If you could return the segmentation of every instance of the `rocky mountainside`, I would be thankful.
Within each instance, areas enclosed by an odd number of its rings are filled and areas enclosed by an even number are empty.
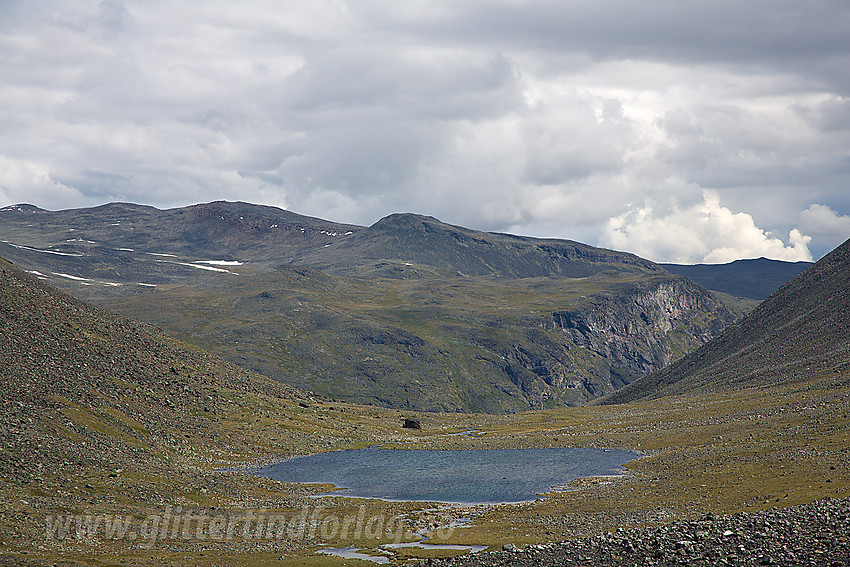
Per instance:
[[[787,262],[763,258],[738,260],[724,264],[700,264],[692,265],[670,264],[660,264],[666,271],[687,277],[711,290],[729,294],[736,297],[758,300],[763,300],[785,283],[812,266],[812,262]]]
[[[3,397],[0,401],[0,442],[5,449],[0,453],[0,476],[26,484],[71,468],[126,468],[128,463],[156,463],[156,468],[168,467],[160,452],[175,455],[187,449],[183,434],[210,437],[221,415],[234,405],[225,392],[248,391],[298,402],[307,398],[307,394],[254,374],[166,336],[149,326],[94,308],[47,285],[0,258],[0,364]]]
[[[172,334],[282,382],[348,401],[400,408],[502,412],[556,405],[576,405],[609,392],[667,364],[708,340],[735,318],[731,310],[702,287],[639,257],[564,240],[539,239],[474,231],[415,214],[393,214],[369,227],[348,226],[265,206],[218,202],[168,210],[118,203],[87,209],[51,212],[25,205],[0,209],[0,253],[32,273],[88,301],[154,324]]]
[[[620,403],[682,393],[710,393],[827,378],[846,386],[850,380],[850,239],[803,273],[781,287],[747,316],[726,329],[715,339],[661,371],[644,377],[605,399],[603,403]]]
[[[555,326],[570,336],[572,342],[606,358],[615,367],[628,368],[641,375],[659,370],[695,346],[707,342],[733,321],[722,308],[714,296],[683,278],[654,282],[644,282],[618,295],[595,297],[586,308],[569,311],[558,311],[553,314]]]
[[[430,279],[351,280],[301,268],[289,268],[266,274],[219,279],[209,275],[206,284],[103,298],[100,303],[123,313],[147,320],[173,334],[274,378],[333,397],[360,403],[429,410],[501,412],[556,405],[575,405],[611,391],[645,373],[660,368],[704,342],[733,319],[725,305],[695,283],[661,273],[643,278],[603,276],[558,280],[547,278],[502,281],[476,278]]]

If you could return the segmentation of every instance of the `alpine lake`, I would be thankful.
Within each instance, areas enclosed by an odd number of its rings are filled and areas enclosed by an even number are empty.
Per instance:
[[[466,450],[390,449],[370,447],[363,449],[334,451],[292,458],[255,470],[254,474],[285,482],[331,484],[338,489],[328,494],[356,498],[373,498],[389,500],[439,502],[463,504],[495,504],[531,501],[550,491],[564,489],[569,482],[581,477],[613,476],[622,472],[620,467],[641,455],[633,451],[587,448],[478,449]]]
[[[255,474],[283,482],[332,484],[336,489],[321,496],[443,503],[450,505],[492,505],[533,501],[548,492],[567,489],[567,485],[577,478],[619,475],[623,465],[642,456],[637,452],[625,450],[582,448],[473,449],[469,450],[388,449],[377,447],[333,451],[289,459],[251,471]],[[359,547],[323,548],[319,553],[350,559],[357,559],[389,564],[389,558],[381,553],[390,553],[404,547],[416,547],[431,551],[446,550],[476,553],[488,547],[480,545],[448,545],[429,542],[423,533],[419,542],[385,544],[369,553]]]

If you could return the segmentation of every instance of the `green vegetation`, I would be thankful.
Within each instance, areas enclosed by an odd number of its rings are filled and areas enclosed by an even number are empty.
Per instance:
[[[549,278],[457,277],[441,266],[415,267],[417,278],[369,279],[343,278],[292,266],[267,271],[247,269],[229,280],[201,277],[107,300],[125,309],[187,319],[183,342],[163,336],[156,328],[92,308],[0,260],[0,374],[3,396],[0,405],[0,561],[14,565],[340,565],[354,562],[315,553],[328,546],[357,546],[372,554],[390,554],[395,562],[443,553],[413,548],[392,552],[380,547],[390,541],[413,541],[423,531],[436,543],[480,544],[495,547],[556,541],[631,526],[655,525],[681,518],[794,505],[821,498],[850,496],[850,367],[847,362],[847,254],[846,246],[757,308],[750,317],[672,367],[626,386],[622,404],[587,407],[549,407],[583,400],[566,395],[570,378],[600,376],[620,355],[601,335],[629,336],[645,361],[683,354],[722,309],[710,294],[676,292],[681,280],[642,267]],[[318,496],[330,487],[280,483],[249,474],[246,469],[278,458],[373,445],[398,448],[467,449],[572,446],[631,449],[646,453],[620,478],[581,479],[566,490],[523,504],[463,507]],[[201,351],[203,345],[221,346],[230,359],[288,372],[320,392],[343,386],[364,399],[406,406],[402,410],[352,404],[292,388]],[[516,413],[423,412],[418,409],[517,409],[545,401],[548,408]],[[456,235],[469,247],[518,242],[502,236],[482,244],[469,230]],[[563,397],[542,395],[560,375],[567,385]],[[539,269],[538,256],[507,268]],[[403,418],[419,420],[422,430],[403,429]],[[458,518],[471,518],[466,528],[445,529]],[[568,250],[586,259],[598,252],[578,247]],[[325,247],[319,230],[311,254]],[[668,310],[680,313],[673,320],[656,318]],[[690,302],[707,302],[694,312],[683,308]],[[392,263],[374,269],[407,269]],[[255,225],[237,228],[255,235]]]
[[[245,270],[239,278],[211,279],[202,285],[178,286],[124,296],[104,297],[99,290],[77,290],[92,301],[129,316],[150,322],[175,336],[270,377],[327,396],[352,402],[428,411],[514,412],[530,408],[576,405],[603,394],[694,349],[733,316],[704,291],[662,273],[609,273],[580,278],[501,279],[482,277],[427,279],[348,279],[283,267],[273,272],[253,274]],[[585,337],[563,328],[557,313],[598,321],[599,330]],[[612,336],[605,335],[609,326],[630,325]],[[659,304],[669,300],[676,310],[672,316]],[[634,352],[633,360],[610,352]],[[641,339],[629,348],[619,343]]]

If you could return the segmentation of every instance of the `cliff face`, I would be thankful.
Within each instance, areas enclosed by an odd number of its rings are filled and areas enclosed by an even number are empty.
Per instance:
[[[577,369],[576,376],[584,385],[596,390],[600,387],[608,391],[639,377],[658,370],[714,337],[735,320],[733,313],[704,288],[686,279],[671,279],[655,282],[643,282],[622,294],[593,297],[588,303],[567,311],[553,312],[553,326],[569,338],[570,342],[598,356],[604,364],[591,365],[587,370]]]

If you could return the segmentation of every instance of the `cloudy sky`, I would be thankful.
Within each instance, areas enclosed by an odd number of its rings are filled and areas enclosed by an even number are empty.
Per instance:
[[[762,256],[787,260],[814,260],[850,236],[850,4],[845,0],[404,0],[217,1],[205,0],[0,0],[0,205],[27,202],[53,210],[122,200],[166,208],[220,199],[263,203],[333,220],[367,225],[392,212],[417,212],[476,229],[568,238],[636,253],[656,261],[715,262]]]

